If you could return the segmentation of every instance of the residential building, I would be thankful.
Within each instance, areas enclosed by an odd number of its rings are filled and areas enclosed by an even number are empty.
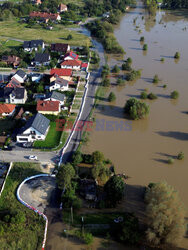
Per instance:
[[[42,2],[41,0],[34,0],[35,5],[39,5],[43,3]]]
[[[12,104],[9,104],[3,103],[1,104],[0,105],[0,116],[12,116],[13,115],[15,111],[16,105]]]
[[[36,82],[37,83],[42,79],[43,75],[41,74],[32,74],[31,78],[32,82]]]
[[[54,21],[59,21],[61,20],[61,16],[57,13],[52,13],[42,12],[38,12],[34,11],[30,13],[29,17],[33,19],[33,18],[37,18],[46,23],[48,23],[49,20]]]
[[[1,61],[4,62],[9,66],[11,66],[16,67],[20,64],[21,60],[19,57],[12,55],[13,56],[8,56],[4,55],[4,57],[3,55]]]
[[[53,91],[54,92],[50,93],[49,94],[45,100],[46,101],[59,101],[61,106],[63,106],[65,102],[65,95],[59,92]]]
[[[77,60],[79,57],[77,54],[72,51],[67,53],[66,53],[64,57],[63,56],[63,61],[68,60]]]
[[[67,5],[61,3],[59,6],[59,8],[58,12],[61,13],[68,11]]]
[[[72,70],[70,69],[64,69],[54,68],[56,69],[51,69],[50,74],[51,75],[50,82],[53,82],[56,78],[57,76],[64,79],[68,81],[71,81],[72,77]]]
[[[33,142],[37,140],[45,140],[47,134],[50,126],[50,120],[46,118],[46,117],[39,113],[37,113],[37,114],[30,118],[27,122],[25,126],[21,128],[17,136],[17,142],[23,143],[26,142]]]
[[[32,40],[30,41],[24,41],[23,47],[25,52],[32,52],[33,50],[38,51],[38,48],[41,47],[43,51],[45,47],[44,41],[42,40]]]
[[[70,45],[61,43],[53,43],[55,44],[51,44],[51,50],[52,52],[56,52],[65,54],[69,52],[70,50]]]
[[[36,53],[35,57],[31,63],[32,65],[41,66],[41,65],[48,66],[50,63],[50,55],[47,53]]]
[[[4,91],[3,96],[3,98],[7,104],[8,103],[23,104],[26,102],[27,98],[27,92],[25,88],[23,87],[19,87],[13,88],[5,87],[3,93]]]
[[[54,90],[67,91],[69,87],[69,81],[59,77],[56,75],[52,77],[53,79],[53,80],[50,85],[49,90],[52,91]]]
[[[68,69],[76,70],[80,70],[81,68],[82,62],[79,60],[66,60],[61,63],[61,68]]]
[[[37,110],[39,113],[46,114],[58,115],[61,110],[60,103],[59,101],[50,101],[38,100],[37,103]]]
[[[23,70],[19,69],[13,76],[11,79],[20,83],[24,83],[25,79],[26,81],[27,75]]]

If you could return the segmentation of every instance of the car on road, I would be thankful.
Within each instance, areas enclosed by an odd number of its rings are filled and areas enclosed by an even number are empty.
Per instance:
[[[29,158],[31,160],[37,160],[37,156],[33,155],[30,155]]]

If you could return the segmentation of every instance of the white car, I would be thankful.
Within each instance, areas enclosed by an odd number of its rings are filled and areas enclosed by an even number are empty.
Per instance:
[[[30,160],[37,160],[37,156],[31,155],[29,157]]]

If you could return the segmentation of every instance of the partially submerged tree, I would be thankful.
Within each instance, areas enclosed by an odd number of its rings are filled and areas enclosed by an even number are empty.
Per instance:
[[[70,163],[66,163],[68,164],[62,164],[60,167],[56,176],[58,186],[60,189],[64,189],[64,188],[66,189],[71,188],[71,181],[72,179],[75,175],[75,171],[73,167]]]
[[[134,120],[138,120],[143,118],[147,116],[149,113],[149,106],[147,104],[140,101],[135,98],[130,98],[126,103],[124,109],[125,113],[127,113],[130,117],[130,118]]]
[[[112,92],[111,91],[108,97],[108,101],[110,102],[114,102],[116,99],[116,97],[114,93]]]
[[[177,192],[174,188],[169,185],[165,182],[158,183],[154,183],[147,188],[145,196],[145,200],[147,204],[146,208],[146,212],[148,219],[148,228],[146,232],[146,236],[148,241],[153,244],[156,245],[170,244],[175,245],[181,240],[183,236],[185,231],[184,222],[185,213],[183,205],[181,201]]]

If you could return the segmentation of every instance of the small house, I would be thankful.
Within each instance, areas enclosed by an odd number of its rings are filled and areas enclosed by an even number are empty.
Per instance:
[[[42,114],[48,114],[57,115],[59,114],[61,110],[60,103],[59,101],[53,101],[49,100],[51,101],[46,100],[48,101],[42,100],[38,100],[37,103],[37,111]]]
[[[32,52],[33,50],[38,51],[38,48],[41,47],[43,51],[45,47],[44,41],[42,40],[32,40],[30,41],[24,41],[23,47],[25,52]]]

